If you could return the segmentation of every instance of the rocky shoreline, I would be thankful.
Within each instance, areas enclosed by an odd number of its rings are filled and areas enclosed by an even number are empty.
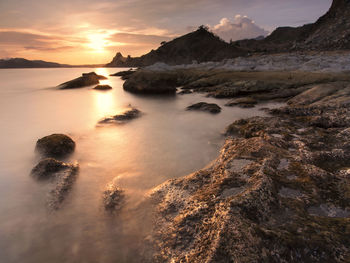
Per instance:
[[[130,76],[125,85],[142,80],[143,89],[147,90],[147,83],[152,83],[152,93],[156,88],[158,79],[161,86],[170,79],[174,82],[173,86],[180,86],[199,92],[206,92],[209,96],[230,98],[241,97],[245,101],[257,103],[261,101],[276,100],[287,102],[287,106],[270,111],[272,117],[257,117],[236,121],[227,128],[226,133],[227,138],[219,156],[209,167],[182,178],[168,181],[152,190],[146,200],[151,203],[154,225],[151,236],[147,238],[147,247],[143,262],[347,262],[350,256],[350,79],[346,74],[291,72],[259,72],[181,71],[168,71],[163,74],[140,71]]]

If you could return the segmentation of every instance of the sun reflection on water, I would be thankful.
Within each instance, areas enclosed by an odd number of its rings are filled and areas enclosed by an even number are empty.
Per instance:
[[[111,91],[95,91],[94,94],[95,105],[96,109],[96,113],[99,118],[106,117],[115,114],[116,104],[115,98],[115,94]],[[109,74],[108,71],[104,68],[98,68],[94,71],[99,75],[102,75],[107,77],[107,79]],[[105,80],[100,80],[100,84],[103,85],[108,85],[112,86],[111,81],[108,79]]]

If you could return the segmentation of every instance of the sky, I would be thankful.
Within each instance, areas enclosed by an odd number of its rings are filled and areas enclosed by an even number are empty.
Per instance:
[[[279,26],[298,26],[315,21],[329,9],[332,0],[194,0],[46,0],[0,0],[0,58],[22,57],[29,59],[38,59],[75,65],[108,63],[116,53],[120,52],[124,55],[139,56],[157,48],[162,41],[168,41],[176,37],[192,31],[201,25],[205,25],[226,41],[257,37],[262,35],[266,36]]]

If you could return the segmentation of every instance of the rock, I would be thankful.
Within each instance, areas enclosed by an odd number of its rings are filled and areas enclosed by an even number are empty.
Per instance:
[[[142,112],[135,108],[131,108],[120,114],[110,117],[105,118],[100,121],[99,120],[99,124],[113,123],[118,123],[133,120],[131,119],[135,119],[141,116]]]
[[[255,104],[257,104],[257,102],[254,98],[248,97],[241,97],[243,98],[238,98],[230,100],[229,102],[224,105],[227,106],[239,106],[245,108],[254,107]]]
[[[130,69],[126,71],[122,71],[109,75],[112,76],[119,76],[124,80],[128,79],[130,76],[136,72],[136,70]]]
[[[66,135],[62,134],[53,134],[42,138],[37,141],[35,149],[38,153],[45,157],[63,158],[72,153],[75,149],[75,143],[71,138]]]
[[[113,184],[112,184],[107,187],[107,188],[103,193],[103,202],[104,208],[108,211],[115,211],[121,209],[123,204],[125,200],[125,195],[124,190],[117,186]]]
[[[180,95],[191,94],[194,92],[192,90],[188,89],[185,89],[181,90],[178,94]]]
[[[93,88],[96,90],[108,90],[112,89],[112,87],[108,85],[97,85],[97,86]]]
[[[177,75],[173,73],[163,72],[158,72],[156,73],[148,71],[143,70],[139,70],[131,75],[131,78],[127,79],[123,85],[124,90],[134,93],[149,94],[176,94],[176,87],[178,86]]]
[[[91,72],[89,73],[83,73],[81,77],[77,78],[67,82],[63,83],[58,86],[59,89],[70,89],[79,88],[96,84],[99,84],[99,80],[106,79],[108,79],[107,78],[101,75],[97,75],[95,72]]]
[[[197,110],[206,111],[211,113],[216,114],[221,112],[221,107],[220,107],[216,104],[212,104],[204,102],[201,102],[197,103],[187,107],[187,110]]]
[[[34,177],[41,180],[44,179],[48,179],[52,178],[56,176],[58,172],[69,169],[75,169],[75,166],[70,164],[65,163],[52,158],[46,158],[42,160],[32,169],[31,174]]]

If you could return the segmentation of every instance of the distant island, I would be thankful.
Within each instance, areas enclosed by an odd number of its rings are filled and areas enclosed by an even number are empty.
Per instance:
[[[0,68],[63,68],[84,67],[99,67],[104,66],[100,64],[92,65],[76,65],[62,64],[54,62],[49,62],[41,60],[29,60],[22,58],[11,58],[7,59],[0,59]]]

